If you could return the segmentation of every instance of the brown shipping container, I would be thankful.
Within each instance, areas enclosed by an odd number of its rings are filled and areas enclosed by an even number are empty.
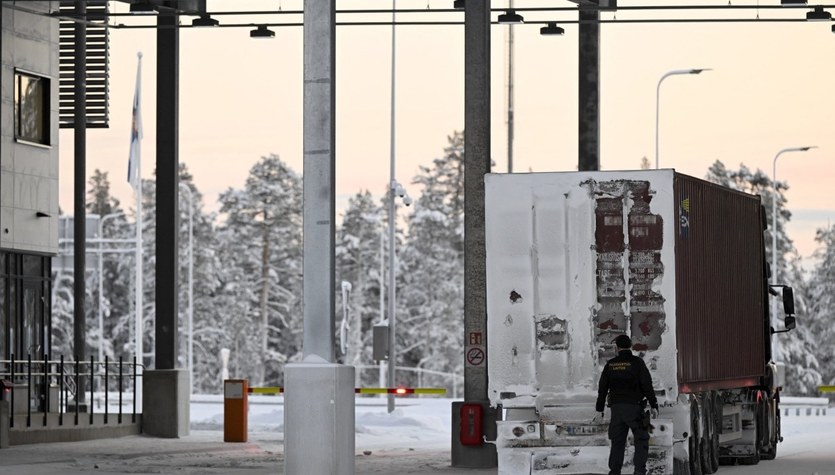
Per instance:
[[[766,347],[770,335],[766,310],[766,284],[764,273],[764,239],[760,197],[727,189],[686,175],[676,174],[674,181],[677,225],[675,241],[676,269],[676,333],[678,352],[678,370],[680,390],[686,392],[738,387],[753,384],[763,375],[770,348]]]

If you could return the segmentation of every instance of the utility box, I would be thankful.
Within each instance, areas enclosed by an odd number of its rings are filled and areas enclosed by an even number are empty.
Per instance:
[[[387,361],[389,358],[389,326],[386,324],[378,324],[373,327],[373,359],[376,361]]]
[[[224,380],[224,442],[247,442],[248,389],[247,380]]]

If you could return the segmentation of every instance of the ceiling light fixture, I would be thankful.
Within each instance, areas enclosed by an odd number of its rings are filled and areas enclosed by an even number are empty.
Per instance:
[[[806,15],[807,21],[830,21],[832,17],[828,11],[824,10],[822,6],[816,6],[813,11],[808,12]]]
[[[503,24],[519,24],[523,23],[523,17],[516,13],[514,9],[509,9],[504,13],[498,16],[498,23]]]
[[[158,13],[153,5],[147,0],[140,0],[130,5],[130,13],[134,14],[143,15],[156,14]]]
[[[546,36],[560,36],[564,35],[564,29],[557,26],[556,22],[548,22],[548,24],[540,29],[540,34]]]
[[[275,37],[275,32],[269,29],[268,29],[266,25],[258,25],[256,29],[250,31],[250,37],[257,39],[271,39]]]
[[[213,19],[210,15],[206,14],[201,14],[199,18],[192,20],[192,27],[215,27],[219,25],[218,20]]]

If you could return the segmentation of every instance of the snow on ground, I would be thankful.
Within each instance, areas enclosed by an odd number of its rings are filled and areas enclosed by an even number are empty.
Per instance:
[[[283,407],[281,397],[257,396],[250,398],[249,439],[247,443],[223,443],[223,404],[220,396],[195,396],[191,408],[192,431],[190,436],[178,439],[160,439],[140,436],[97,441],[21,446],[0,450],[0,475],[48,475],[90,473],[105,475],[131,473],[154,473],[252,475],[283,473]],[[356,398],[356,474],[418,475],[442,473],[452,475],[496,475],[496,469],[454,469],[450,467],[451,399],[431,398],[397,398],[397,410],[388,415],[385,398]],[[829,409],[827,416],[784,416],[782,420],[785,440],[779,447],[777,459],[754,466],[720,467],[719,475],[835,475],[835,410]]]

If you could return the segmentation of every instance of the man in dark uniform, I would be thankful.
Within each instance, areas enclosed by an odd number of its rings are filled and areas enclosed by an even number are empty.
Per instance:
[[[619,355],[609,360],[605,366],[600,379],[596,409],[602,419],[605,401],[608,394],[608,404],[611,409],[611,418],[608,434],[611,441],[611,448],[609,460],[610,475],[620,475],[623,461],[628,431],[632,430],[635,446],[634,461],[635,475],[646,475],[646,464],[648,457],[649,433],[643,422],[643,400],[647,400],[651,408],[652,418],[658,417],[658,406],[649,371],[642,359],[632,354],[631,350],[632,344],[631,339],[625,335],[620,335],[615,340]]]

